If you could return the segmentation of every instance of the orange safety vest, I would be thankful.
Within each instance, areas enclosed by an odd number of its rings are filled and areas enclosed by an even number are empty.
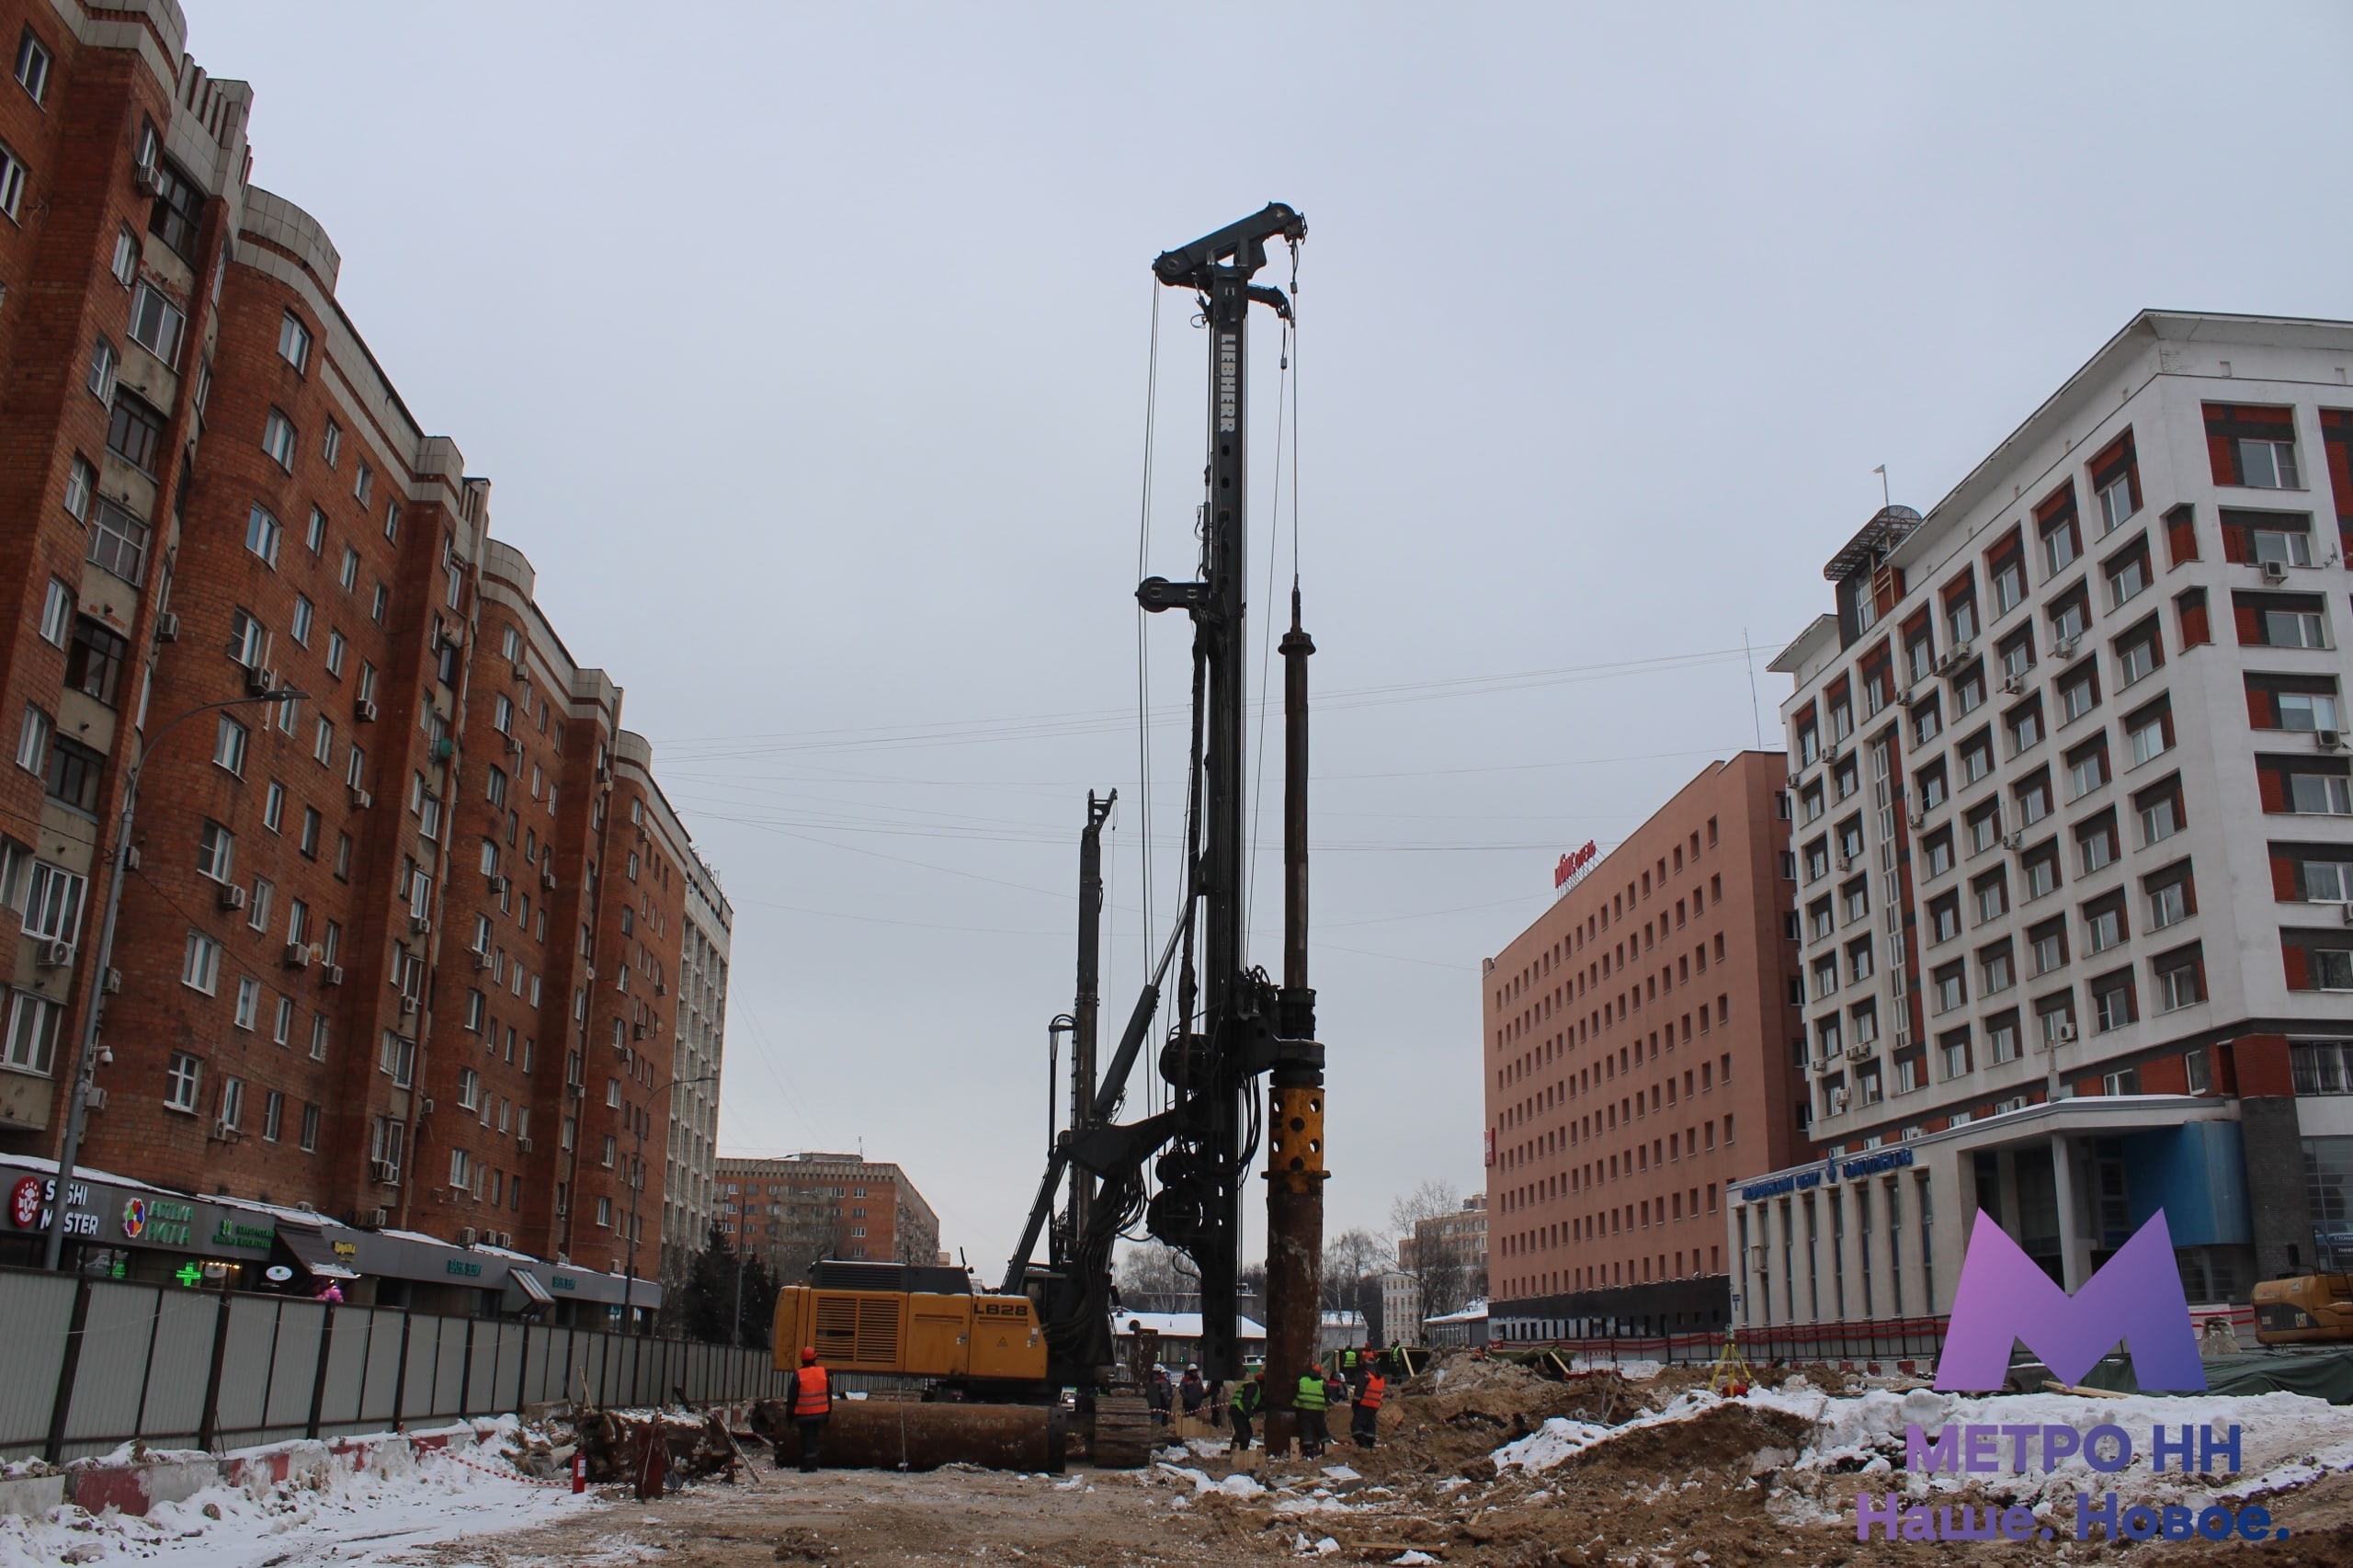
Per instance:
[[[797,1392],[792,1413],[795,1418],[828,1416],[830,1410],[826,1373],[821,1365],[810,1364],[800,1369],[797,1374]]]
[[[1385,1380],[1375,1372],[1368,1376],[1357,1402],[1359,1408],[1376,1412],[1381,1407],[1385,1392]]]

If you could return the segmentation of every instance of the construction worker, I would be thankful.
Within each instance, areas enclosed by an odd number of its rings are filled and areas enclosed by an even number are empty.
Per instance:
[[[1369,1339],[1359,1351],[1356,1352],[1357,1358],[1354,1375],[1349,1379],[1352,1390],[1360,1390],[1367,1376],[1376,1369],[1378,1354],[1373,1343]]]
[[[813,1474],[818,1469],[823,1436],[830,1416],[833,1396],[825,1369],[818,1363],[814,1347],[805,1347],[801,1351],[801,1366],[788,1381],[785,1401],[800,1437],[801,1471]]]
[[[1387,1354],[1386,1374],[1393,1379],[1406,1374],[1402,1340],[1393,1339]]]
[[[1228,1412],[1231,1433],[1231,1451],[1236,1454],[1249,1450],[1253,1438],[1252,1421],[1264,1404],[1264,1375],[1262,1371],[1236,1384],[1230,1398]]]
[[[1329,1401],[1326,1383],[1321,1364],[1312,1363],[1299,1379],[1293,1400],[1302,1456],[1311,1458],[1318,1457],[1330,1439],[1325,1417]]]
[[[1352,1392],[1356,1386],[1359,1376],[1360,1359],[1357,1348],[1353,1346],[1342,1347],[1339,1355],[1337,1371],[1340,1379]]]
[[[1370,1449],[1376,1447],[1378,1414],[1385,1396],[1386,1381],[1377,1369],[1369,1372],[1357,1394],[1351,1423],[1351,1435],[1358,1448]]]

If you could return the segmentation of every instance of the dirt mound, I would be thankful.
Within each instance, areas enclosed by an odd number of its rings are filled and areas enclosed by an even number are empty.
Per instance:
[[[1735,1399],[1704,1407],[1689,1417],[1626,1427],[1570,1457],[1553,1473],[1581,1471],[1597,1477],[1622,1475],[1654,1477],[1736,1467],[1745,1477],[1766,1450],[1779,1449],[1792,1457],[1809,1444],[1814,1423],[1786,1411],[1757,1407]]]
[[[1383,1409],[1379,1449],[1367,1459],[1373,1472],[1449,1473],[1493,1470],[1486,1458],[1495,1449],[1532,1433],[1550,1418],[1563,1417],[1597,1424],[1622,1421],[1644,1408],[1641,1390],[1611,1372],[1597,1371],[1557,1381],[1507,1362],[1461,1358],[1446,1366],[1444,1380],[1428,1375],[1415,1379]]]

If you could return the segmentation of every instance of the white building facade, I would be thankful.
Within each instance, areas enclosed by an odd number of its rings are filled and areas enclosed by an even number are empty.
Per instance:
[[[688,873],[679,979],[681,990],[670,1096],[663,1228],[665,1263],[676,1265],[704,1245],[717,1213],[716,1148],[732,937],[732,907],[709,866],[691,851],[680,863]]]
[[[1739,1183],[1726,1215],[1740,1321],[1751,1326],[1882,1323],[1948,1312],[1970,1222],[1983,1208],[2070,1290],[2161,1209],[2192,1301],[2244,1301],[2255,1279],[2352,1256],[2353,830],[2344,703],[2353,608],[2344,551],[2353,533],[2353,323],[2143,312],[1927,514],[1882,510],[1827,566],[1837,602],[1773,663],[1795,686],[1785,706],[1813,1132],[1827,1159]]]

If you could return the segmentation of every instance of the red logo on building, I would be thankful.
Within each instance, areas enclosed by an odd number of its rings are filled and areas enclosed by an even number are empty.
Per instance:
[[[11,1193],[10,1212],[14,1224],[19,1228],[31,1228],[37,1224],[42,1209],[44,1187],[40,1178],[29,1176],[21,1178],[15,1184]]]
[[[1590,841],[1574,852],[1563,854],[1554,869],[1553,879],[1556,891],[1563,889],[1597,860],[1597,844],[1594,841]]]

